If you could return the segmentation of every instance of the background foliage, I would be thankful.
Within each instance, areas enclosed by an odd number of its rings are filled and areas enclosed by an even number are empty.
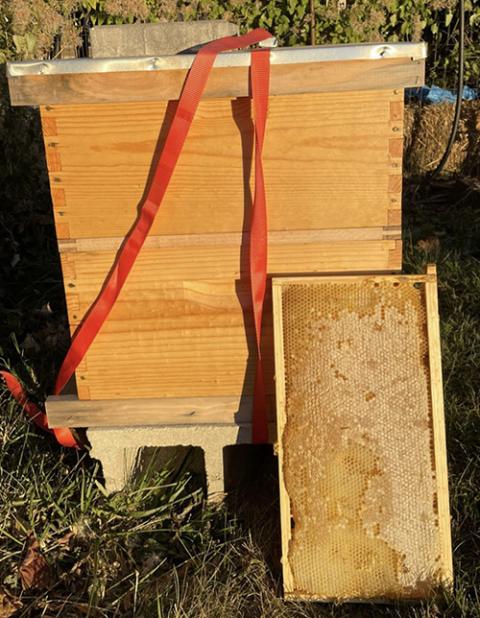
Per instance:
[[[409,41],[426,40],[430,46],[429,80],[445,86],[453,86],[455,78],[458,21],[457,0],[201,0],[3,0],[0,9],[0,61],[12,58],[24,59],[65,55],[85,54],[88,48],[88,28],[95,25],[178,20],[213,19],[225,19],[239,24],[243,31],[259,26],[268,29],[285,45],[292,45],[363,42],[372,41]],[[477,31],[480,26],[480,0],[466,0],[466,79],[475,86],[480,79],[480,38]]]

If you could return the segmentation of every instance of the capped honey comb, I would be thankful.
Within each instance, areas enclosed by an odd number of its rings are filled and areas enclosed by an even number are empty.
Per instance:
[[[357,601],[429,598],[443,585],[449,585],[452,575],[448,491],[441,379],[436,278],[433,272],[424,276],[350,277],[322,277],[275,279],[273,284],[274,298],[275,350],[284,586],[286,597],[342,601]]]

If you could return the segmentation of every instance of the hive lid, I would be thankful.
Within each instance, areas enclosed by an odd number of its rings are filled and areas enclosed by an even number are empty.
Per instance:
[[[139,71],[189,69],[196,54],[174,54],[176,55],[103,58],[89,58],[23,61],[7,63],[7,77],[15,77],[33,75],[49,75],[128,71]],[[426,59],[426,43],[366,44],[355,44],[274,48],[271,52],[271,64],[274,65],[337,61],[402,59],[417,60]],[[236,51],[218,54],[213,66],[219,68],[245,66],[250,66],[250,51]]]
[[[87,58],[67,60],[49,60],[14,62],[6,64],[12,105],[31,105],[178,99],[186,74],[194,59],[194,54],[178,54],[166,56],[152,56],[121,58]],[[295,94],[313,92],[385,89],[418,86],[423,85],[426,43],[410,43],[368,44],[274,48],[271,53],[271,94]],[[218,54],[204,97],[236,97],[249,95],[249,80],[250,50]]]

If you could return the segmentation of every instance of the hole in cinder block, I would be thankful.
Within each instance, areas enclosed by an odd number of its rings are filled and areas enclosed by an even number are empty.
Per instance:
[[[148,474],[163,471],[168,471],[167,482],[176,482],[183,478],[188,474],[191,478],[191,489],[193,490],[201,488],[206,493],[206,478],[204,452],[200,447],[186,446],[166,446],[164,447],[145,447],[140,450],[137,456],[134,469],[134,477],[137,478],[143,474]]]

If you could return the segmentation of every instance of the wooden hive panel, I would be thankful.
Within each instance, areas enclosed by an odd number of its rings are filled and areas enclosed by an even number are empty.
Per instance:
[[[403,109],[403,91],[385,91],[313,94],[271,97],[264,155],[264,165],[269,204],[269,226],[271,230],[305,230],[385,227],[398,224],[398,216],[389,211],[400,211]],[[174,103],[147,102],[141,103],[48,106],[42,109],[46,154],[60,238],[123,237],[131,226],[151,171],[153,154],[160,151],[174,111]],[[238,232],[244,228],[246,202],[249,206],[253,143],[250,99],[220,99],[201,102],[151,235]]]
[[[119,298],[108,319],[77,372],[77,383],[80,397],[88,399],[113,399],[133,397],[203,397],[225,395],[252,394],[255,344],[246,257],[240,257],[240,240],[237,244],[187,244],[179,242],[177,246],[157,247],[151,242],[142,251]],[[269,273],[382,269],[388,262],[390,252],[394,251],[395,241],[368,241],[304,242],[296,244],[294,233],[289,238],[291,244],[280,242],[273,236],[269,249]],[[62,252],[62,261],[68,308],[72,332],[77,327],[97,294],[116,253],[111,251]],[[270,301],[267,297],[264,321],[264,345],[268,390],[273,393],[272,335]]]
[[[450,584],[452,575],[450,528],[435,275],[422,276],[360,277],[333,277],[274,280],[275,345],[284,589],[288,598],[312,598],[320,600],[358,601],[429,597],[443,584]]]
[[[251,201],[253,133],[249,99],[202,101],[152,232],[109,318],[76,374],[80,399],[248,396],[252,390],[254,337],[252,329],[246,258],[248,212]],[[264,159],[269,213],[269,274],[384,271],[398,271],[401,266],[400,224],[403,91],[380,91],[279,96],[271,97]],[[61,105],[43,107],[41,112],[70,323],[73,332],[97,295],[122,239],[134,220],[152,165],[152,155],[161,148],[175,104],[162,102]],[[268,390],[273,393],[272,336],[270,310],[267,302],[264,343]]]

